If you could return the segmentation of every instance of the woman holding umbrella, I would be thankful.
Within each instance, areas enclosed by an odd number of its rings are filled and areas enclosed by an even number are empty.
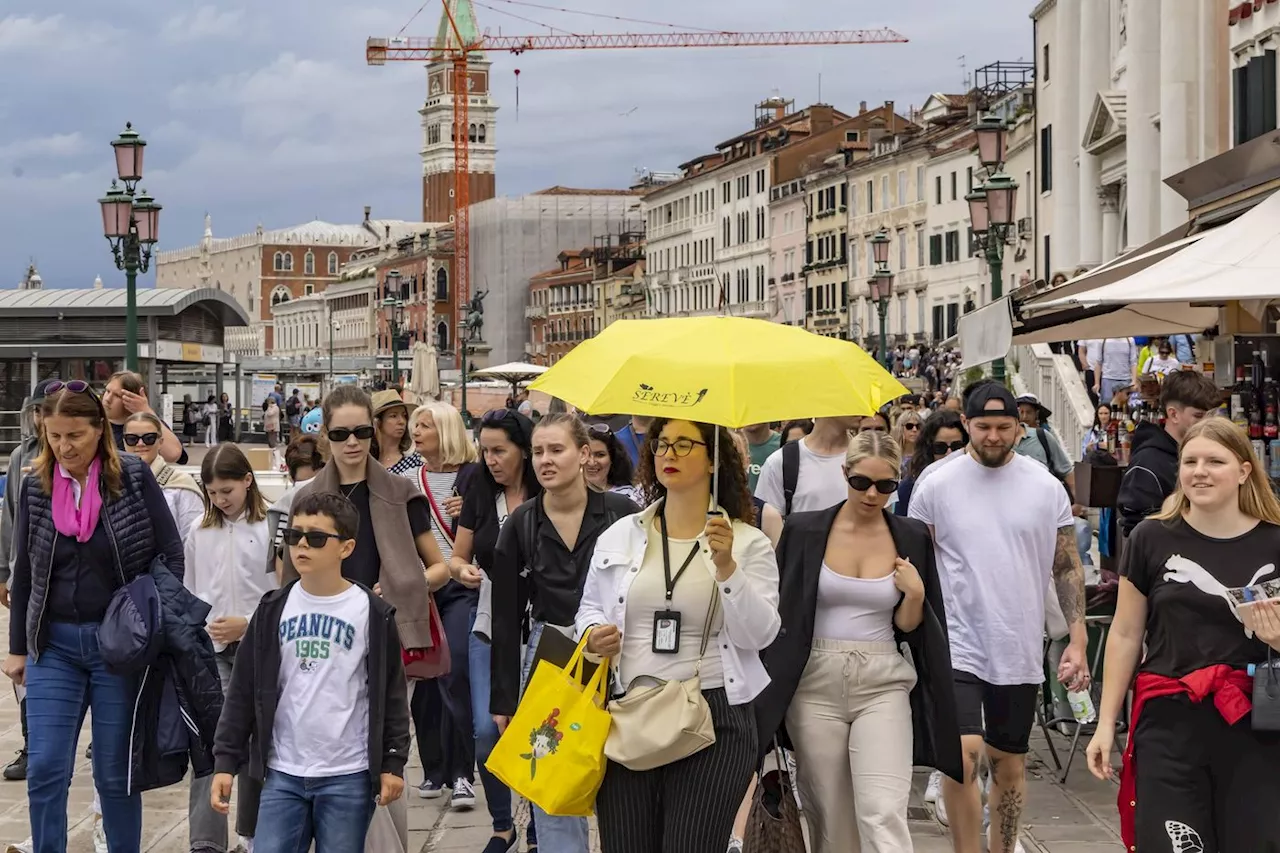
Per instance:
[[[777,564],[768,538],[752,524],[754,509],[746,484],[745,465],[729,432],[724,428],[681,420],[654,420],[640,462],[640,483],[652,505],[644,512],[616,523],[598,539],[576,621],[578,635],[588,634],[588,652],[610,658],[617,692],[629,692],[665,682],[697,678],[714,727],[714,744],[646,771],[609,761],[595,807],[603,846],[614,853],[656,853],[663,850],[711,851],[724,848],[756,763],[758,737],[750,703],[770,682],[758,654],[772,643],[779,629]]]

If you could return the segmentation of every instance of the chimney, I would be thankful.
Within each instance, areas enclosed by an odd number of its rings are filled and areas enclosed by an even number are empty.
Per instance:
[[[834,110],[832,106],[823,104],[815,104],[809,109],[810,114],[811,136],[827,131],[834,125]]]
[[[370,220],[371,214],[371,206],[365,205],[363,209],[364,215],[364,221],[367,222]]]
[[[859,115],[867,113],[867,102],[864,100],[860,102],[859,109]]]
[[[893,100],[888,100],[883,104],[888,115],[889,128],[891,133],[896,133],[896,114]]]

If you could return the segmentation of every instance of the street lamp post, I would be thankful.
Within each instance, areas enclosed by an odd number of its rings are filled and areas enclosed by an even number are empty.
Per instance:
[[[400,380],[399,357],[399,340],[402,330],[404,303],[401,297],[400,284],[401,275],[399,271],[393,270],[386,274],[386,294],[382,304],[388,327],[392,357],[392,364],[393,384],[398,386]]]
[[[989,175],[982,186],[976,188],[965,197],[969,205],[972,230],[982,249],[991,274],[991,302],[1003,298],[1002,271],[1005,244],[1015,222],[1017,191],[1020,187],[1013,178],[1003,173],[1007,147],[1007,127],[1003,119],[989,115],[982,118],[975,127],[979,160]],[[1004,358],[999,358],[993,364],[993,377],[1004,383],[1006,375]]]
[[[136,275],[148,272],[154,246],[158,239],[158,223],[161,206],[143,190],[139,193],[137,189],[142,176],[143,158],[146,143],[128,122],[126,128],[112,144],[115,156],[118,176],[105,196],[99,200],[103,218],[104,234],[110,245],[116,267],[126,274],[127,303],[126,312],[126,370],[138,371],[138,326],[136,292]]]
[[[879,347],[881,360],[887,370],[892,371],[892,360],[887,352],[886,318],[894,281],[894,274],[888,270],[888,261],[890,246],[890,239],[886,228],[882,227],[871,239],[874,263],[876,268],[873,276],[869,281],[870,295],[876,306],[879,319]]]
[[[468,349],[468,334],[465,320],[460,320],[458,326],[458,335],[457,339],[459,358],[461,389],[461,413],[465,424],[469,429],[472,425],[472,417],[467,407],[467,393],[468,371],[467,361]]]

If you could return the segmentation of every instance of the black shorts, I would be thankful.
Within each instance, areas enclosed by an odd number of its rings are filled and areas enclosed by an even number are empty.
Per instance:
[[[1013,754],[1024,754],[1028,753],[1030,735],[1034,722],[1039,689],[1038,684],[992,685],[971,674],[956,670],[954,674],[957,715],[960,735],[983,735],[986,744],[1002,752]]]

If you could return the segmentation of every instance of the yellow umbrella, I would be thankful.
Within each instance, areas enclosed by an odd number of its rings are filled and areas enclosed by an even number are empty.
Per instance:
[[[796,327],[740,317],[714,316],[617,321],[575,348],[529,386],[593,414],[622,414],[674,418],[733,427],[799,418],[867,415],[909,391],[866,352],[851,342],[820,336]]]

